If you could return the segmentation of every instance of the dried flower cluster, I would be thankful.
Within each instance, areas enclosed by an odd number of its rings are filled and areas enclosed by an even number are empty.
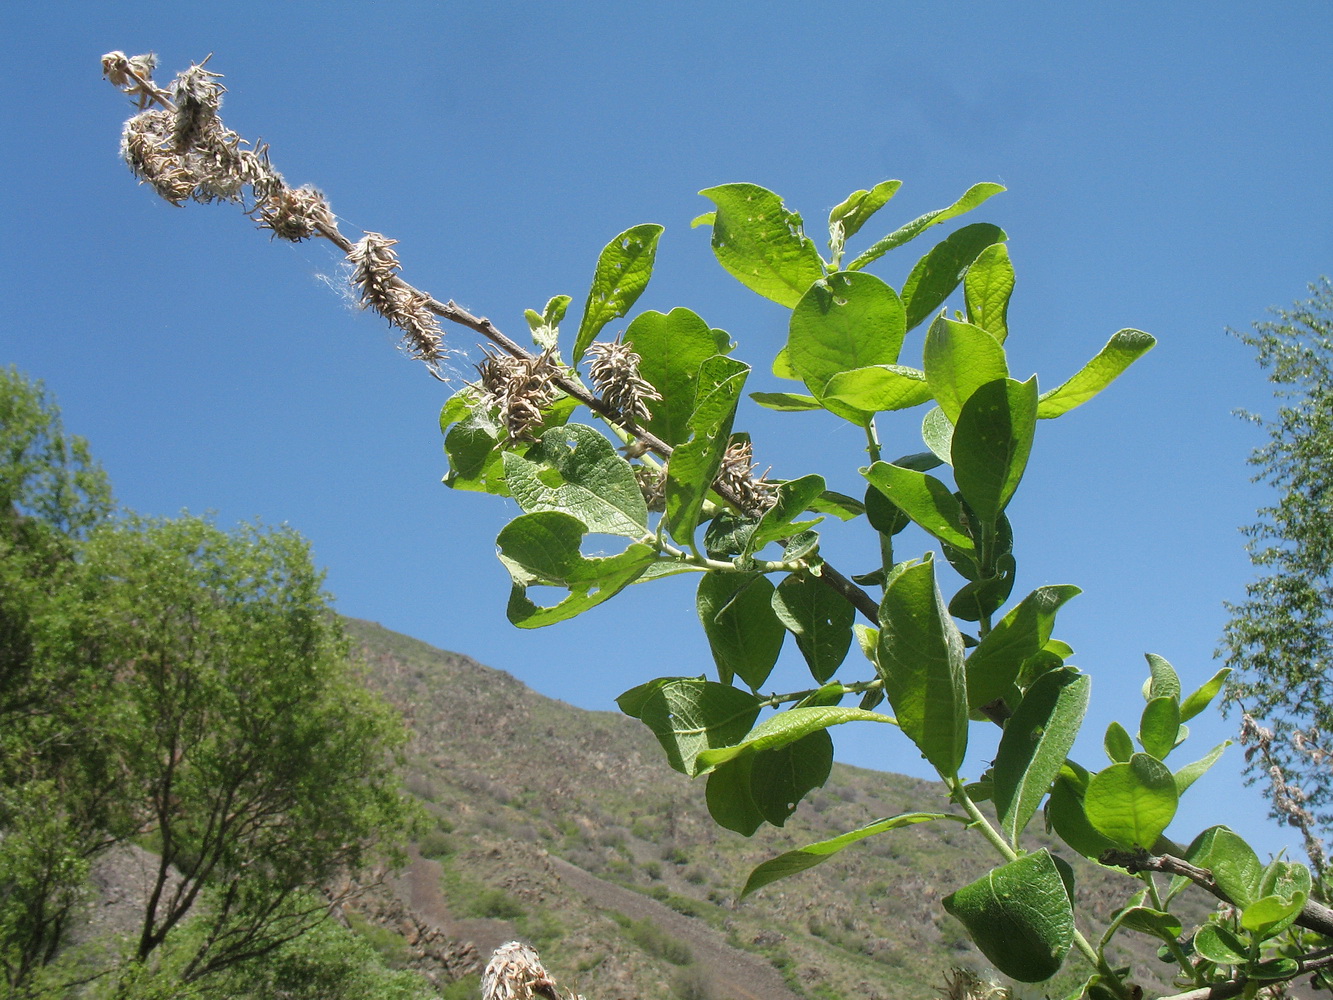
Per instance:
[[[613,342],[596,342],[587,349],[592,358],[589,370],[591,380],[604,401],[624,417],[637,422],[647,420],[651,415],[645,403],[663,398],[653,386],[639,375],[640,356],[618,339]]]
[[[122,132],[122,154],[134,173],[172,204],[181,205],[187,200],[242,202],[245,188],[249,186],[256,210],[262,212],[270,201],[286,190],[283,180],[269,162],[266,147],[251,148],[239,135],[225,127],[218,115],[224,89],[218,81],[221,76],[195,64],[175,78],[168,92],[157,87],[150,76],[156,60],[151,54],[131,57],[113,51],[102,58],[103,70],[108,79],[136,100],[141,112],[127,121]],[[310,223],[302,235],[309,235],[320,221],[332,219],[327,204],[320,198],[309,206]]]
[[[646,465],[635,465],[634,472],[639,488],[649,511],[660,512],[665,511],[665,494],[666,472],[665,468],[655,469]]]
[[[1248,763],[1257,753],[1264,759],[1272,789],[1272,800],[1274,812],[1292,826],[1301,830],[1307,855],[1318,876],[1322,880],[1327,862],[1322,842],[1314,835],[1315,817],[1305,805],[1309,795],[1302,789],[1287,782],[1283,771],[1272,755],[1273,731],[1260,725],[1249,713],[1243,713],[1240,735],[1241,742],[1246,746],[1245,757]],[[1323,763],[1328,755],[1306,734],[1298,730],[1292,737],[1293,747],[1317,764]]]
[[[159,89],[151,79],[157,61],[151,54],[129,57],[117,50],[102,57],[103,75],[136,100],[141,112],[127,121],[122,134],[122,154],[135,174],[173,204],[182,205],[186,200],[246,203],[245,190],[251,192],[247,211],[276,236],[294,242],[318,235],[328,236],[345,249],[364,303],[402,331],[408,355],[424,362],[437,379],[444,354],[441,330],[429,297],[396,277],[400,266],[391,248],[395,242],[373,232],[353,245],[338,234],[332,211],[322,193],[310,186],[290,188],[269,161],[267,146],[250,144],[224,126],[218,112],[225,89],[219,82],[221,76],[196,63],[176,77],[168,90]]]
[[[997,982],[984,979],[969,970],[956,967],[945,974],[944,984],[941,988],[942,1000],[1013,1000],[1013,991]]]
[[[368,233],[346,253],[353,268],[352,281],[361,290],[361,301],[403,331],[406,350],[412,358],[425,362],[432,373],[439,378],[438,362],[444,357],[443,337],[438,320],[429,307],[429,297],[398,278],[399,261],[392,248],[397,242],[378,233]]]
[[[732,441],[724,454],[716,482],[725,489],[730,490],[748,513],[762,512],[773,505],[777,498],[777,485],[766,481],[767,473],[755,479],[752,446],[748,440]]]
[[[548,1000],[563,1000],[554,981],[546,971],[537,952],[527,945],[514,941],[502,945],[496,949],[487,965],[482,978],[482,1000],[533,1000],[536,996]],[[584,1000],[567,994],[573,1000]]]
[[[485,407],[499,409],[500,418],[508,433],[510,443],[521,440],[532,440],[531,429],[541,422],[544,410],[559,398],[561,391],[554,380],[562,373],[553,361],[554,351],[549,348],[537,356],[515,357],[488,350],[483,360],[476,366],[479,376],[476,386],[480,391],[480,404]]]

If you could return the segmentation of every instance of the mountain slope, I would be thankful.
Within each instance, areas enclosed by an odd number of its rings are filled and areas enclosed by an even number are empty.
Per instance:
[[[750,840],[714,826],[703,800],[704,786],[668,769],[655,739],[639,722],[613,713],[588,712],[536,694],[509,675],[363,621],[347,620],[348,631],[364,653],[367,683],[402,711],[414,735],[408,751],[408,787],[425,801],[437,827],[418,844],[421,856],[396,884],[419,918],[451,935],[474,941],[482,955],[513,935],[531,940],[560,984],[595,999],[674,997],[686,1000],[834,998],[932,998],[950,966],[987,967],[939,900],[995,864],[981,839],[954,824],[922,824],[870,839],[797,877],[775,884],[738,905],[735,892],[755,865],[774,855],[899,812],[939,808],[946,802],[938,784],[836,764],[827,786],[808,797],[782,830],[766,828]],[[1125,877],[1084,864],[1080,869],[1080,895],[1103,921],[1132,887]],[[1151,962],[1156,947],[1146,942],[1133,959],[1137,969]],[[1078,959],[1070,958],[1071,974],[1048,989],[1074,985]]]

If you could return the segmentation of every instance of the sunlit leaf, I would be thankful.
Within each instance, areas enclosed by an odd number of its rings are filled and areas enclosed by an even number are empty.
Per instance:
[[[572,353],[573,361],[576,365],[602,328],[613,319],[626,315],[647,285],[652,273],[658,241],[664,229],[657,224],[643,224],[627,230],[608,243],[599,257]]]

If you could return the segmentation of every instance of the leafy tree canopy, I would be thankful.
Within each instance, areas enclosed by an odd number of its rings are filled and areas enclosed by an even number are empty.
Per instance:
[[[364,871],[402,838],[414,817],[395,772],[403,727],[359,682],[348,659],[347,644],[304,540],[291,529],[245,525],[228,533],[204,518],[149,519],[112,515],[109,487],[82,440],[67,437],[42,390],[11,369],[0,378],[0,493],[6,516],[0,524],[0,819],[0,963],[11,990],[60,979],[61,944],[78,905],[92,860],[112,846],[134,840],[160,857],[129,953],[134,980],[162,964],[163,946],[172,942],[172,977],[184,984],[277,952],[322,922],[332,907],[324,891],[336,879]]]

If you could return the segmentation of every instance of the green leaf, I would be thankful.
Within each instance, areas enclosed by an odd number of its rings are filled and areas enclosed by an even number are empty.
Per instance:
[[[880,632],[877,653],[878,668],[884,681],[884,689],[900,726],[943,777],[955,777],[967,748],[968,720],[962,637],[947,612],[935,581],[933,562],[929,555],[921,561],[905,563],[895,568],[885,586],[885,594],[879,610]]]
[[[1220,965],[1233,965],[1242,966],[1248,963],[1248,947],[1229,930],[1216,923],[1206,923],[1196,932],[1193,942],[1194,950],[1205,959]]]
[[[963,279],[965,272],[983,251],[1007,238],[1003,230],[989,223],[977,223],[959,229],[937,245],[917,262],[903,285],[902,296],[906,309],[907,329],[912,329],[937,310]]]
[[[1175,815],[1178,797],[1172,773],[1157,759],[1138,752],[1128,762],[1113,764],[1091,777],[1085,797],[1084,806],[1087,817],[1094,828],[1123,848],[1152,847]]]
[[[445,437],[445,451],[450,467],[443,483],[453,489],[486,492],[502,496],[508,496],[508,489],[505,483],[500,445],[507,435],[486,412],[475,410],[466,418],[452,425]]]
[[[1063,766],[1079,729],[1088,704],[1090,679],[1072,668],[1064,668],[1044,674],[1030,688],[1005,726],[994,765],[994,799],[1003,831],[1014,846]]]
[[[1149,653],[1144,655],[1150,667],[1150,677],[1144,687],[1145,701],[1160,697],[1179,698],[1182,689],[1178,675],[1170,663],[1158,654]]]
[[[712,247],[721,266],[748,288],[789,308],[795,305],[811,284],[824,275],[823,263],[813,242],[804,234],[800,217],[786,209],[778,195],[754,184],[734,183],[702,190],[700,194],[712,200],[717,207],[713,220]]]
[[[1249,978],[1260,981],[1269,980],[1286,980],[1295,978],[1301,971],[1301,966],[1295,959],[1280,957],[1261,962],[1253,963],[1246,966],[1245,971]]]
[[[466,385],[451,395],[442,408],[440,416],[440,429],[442,434],[446,434],[451,426],[467,417],[478,404],[478,394],[476,389],[470,385]]]
[[[1114,334],[1103,349],[1078,372],[1063,384],[1043,394],[1039,401],[1037,416],[1042,419],[1058,417],[1088,401],[1108,386],[1136,360],[1157,344],[1155,338],[1145,332],[1133,329],[1125,329]]]
[[[786,346],[782,346],[777,353],[772,364],[772,371],[775,376],[790,380],[801,381],[800,377],[792,367]]]
[[[923,372],[899,365],[875,365],[842,372],[831,377],[824,387],[823,397],[826,402],[841,403],[861,412],[893,411],[913,407],[929,401],[932,397]]]
[[[908,242],[929,227],[942,223],[970,211],[994,195],[1005,190],[1000,184],[982,183],[973,186],[952,205],[944,209],[932,211],[910,222],[877,242],[850,263],[846,269],[854,271],[862,269],[889,251]]]
[[[1160,760],[1164,760],[1175,746],[1180,728],[1179,702],[1176,697],[1159,697],[1152,698],[1145,707],[1141,717],[1139,732],[1139,742],[1147,754]]]
[[[936,406],[927,411],[923,419],[922,428],[922,437],[929,450],[943,463],[947,464],[951,462],[952,436],[954,432],[953,424],[940,407]]]
[[[825,492],[825,480],[817,475],[808,475],[798,479],[790,480],[779,485],[775,502],[764,514],[755,530],[752,545],[756,550],[769,542],[793,536],[796,528],[806,529],[824,520],[820,517],[812,521],[802,522],[798,525],[793,523]]]
[[[1033,442],[1037,396],[1036,376],[1024,383],[1006,379],[988,383],[972,393],[959,417],[952,441],[952,463],[959,490],[979,519],[992,523],[1009,503],[1024,473]]]
[[[1288,928],[1304,907],[1306,900],[1306,893],[1298,892],[1290,899],[1275,895],[1264,896],[1247,906],[1242,913],[1241,926],[1250,931],[1259,939],[1267,939]]]
[[[752,836],[764,822],[764,818],[751,792],[751,776],[753,757],[740,758],[709,773],[706,786],[706,802],[710,815],[720,826],[748,837]]]
[[[822,400],[828,381],[839,373],[876,365],[891,365],[897,362],[905,331],[903,305],[896,292],[874,275],[839,272],[811,284],[795,304],[790,320],[786,359],[814,395]]]
[[[696,775],[696,760],[702,751],[736,744],[749,732],[759,712],[759,698],[730,686],[697,678],[659,678],[625,692],[616,701],[625,714],[641,720],[651,729],[666,753],[669,766],[691,776]]]
[[[1185,698],[1180,707],[1181,722],[1187,721],[1197,715],[1207,707],[1220,691],[1225,681],[1231,672],[1231,668],[1222,668],[1202,686]]]
[[[1002,345],[1007,338],[1007,308],[1015,283],[1015,276],[1007,248],[1004,243],[997,243],[982,251],[968,269],[963,282],[968,321],[992,334]]]
[[[1075,931],[1071,901],[1073,877],[1068,865],[1043,849],[995,869],[977,881],[944,898],[945,909],[964,924],[977,946],[998,971],[1020,982],[1032,983],[1046,980],[1058,972],[1074,940]]]
[[[969,655],[966,666],[969,709],[977,709],[1005,695],[1014,683],[1024,662],[1040,651],[1050,638],[1058,610],[1071,598],[1082,592],[1073,585],[1051,585],[1037,588],[998,622]]]
[[[567,295],[557,295],[549,299],[544,308],[542,318],[545,325],[556,327],[562,322],[572,298]]]
[[[1309,896],[1313,889],[1311,873],[1305,865],[1278,859],[1271,862],[1265,867],[1260,879],[1257,892],[1261,895],[1275,895],[1283,899],[1293,899],[1297,893]]]
[[[749,394],[750,398],[759,405],[772,410],[788,412],[794,412],[823,409],[820,402],[812,396],[794,393],[782,392],[756,392]]]
[[[855,609],[831,588],[814,577],[791,574],[778,585],[773,597],[773,609],[786,627],[793,634],[815,680],[821,684],[827,681],[842,663],[851,644]]]
[[[507,613],[511,623],[523,628],[536,628],[573,617],[609,599],[640,576],[658,558],[653,549],[641,543],[633,543],[619,555],[604,557],[586,557],[579,550],[586,528],[580,520],[561,511],[541,511],[522,515],[506,525],[497,538],[499,559],[509,572],[513,583]],[[554,586],[569,590],[569,595],[554,606],[538,606],[527,597],[527,589],[533,586]]]
[[[950,421],[956,424],[966,402],[981,386],[1007,378],[1009,373],[1004,349],[994,337],[982,328],[940,316],[933,322],[926,335],[923,353],[923,368],[933,396]]]
[[[783,625],[773,611],[771,604],[774,586],[765,576],[710,572],[702,577],[698,587],[696,604],[722,683],[730,683],[732,675],[738,675],[753,690],[764,683],[776,662],[786,633]]]
[[[705,751],[699,754],[696,765],[696,773],[702,774],[739,757],[780,748],[796,742],[813,733],[825,730],[832,726],[861,721],[896,724],[892,717],[878,713],[839,706],[793,707],[770,717],[758,725],[734,746]]]
[[[857,190],[830,211],[829,224],[831,229],[836,223],[841,223],[844,240],[854,236],[872,216],[889,201],[901,186],[901,180],[886,180],[876,185],[870,190]]]
[[[943,819],[949,819],[965,824],[969,821],[964,817],[946,813],[912,812],[878,820],[856,830],[785,853],[761,864],[752,871],[741,893],[742,899],[768,884],[815,867],[850,845],[872,836],[920,823]]]
[[[864,504],[852,497],[834,491],[826,490],[808,504],[809,510],[819,513],[831,515],[843,521],[851,520],[866,512]]]
[[[949,614],[966,621],[979,621],[984,617],[991,615],[1003,605],[1010,595],[1014,579],[1016,564],[1013,555],[1006,553],[995,558],[994,576],[983,580],[970,581],[953,596],[949,603]]]
[[[1104,748],[1109,759],[1114,763],[1127,763],[1135,752],[1132,738],[1124,727],[1119,722],[1113,721],[1108,726],[1104,739]]]
[[[559,510],[578,518],[589,532],[622,535],[637,539],[647,534],[647,508],[632,468],[603,435],[592,427],[577,424],[547,429],[525,458],[507,450],[503,455],[505,477],[510,493],[524,511]]]
[[[1231,745],[1231,741],[1227,740],[1215,747],[1203,758],[1184,766],[1174,774],[1178,794],[1182,795],[1196,780],[1209,770],[1214,763],[1218,760],[1226,748]]]
[[[1132,906],[1121,911],[1115,918],[1115,923],[1133,930],[1154,936],[1168,943],[1176,943],[1183,929],[1180,919],[1170,913],[1144,906]],[[1109,939],[1104,935],[1103,942]]]
[[[686,308],[676,308],[667,313],[649,311],[636,316],[624,332],[623,339],[640,357],[639,375],[656,389],[663,399],[649,402],[650,418],[643,424],[648,430],[672,446],[682,443],[689,436],[689,422],[694,409],[695,385],[702,367],[709,358],[727,352],[719,350],[712,330],[701,317]]]
[[[773,826],[781,827],[795,810],[801,799],[812,789],[823,786],[831,772],[835,749],[827,731],[820,730],[811,733],[792,743],[754,754],[751,769],[751,795],[765,820]]]
[[[750,369],[746,365],[722,356],[713,356],[701,364],[693,412],[689,418],[690,440],[675,447],[668,465],[665,492],[665,514],[671,535],[680,544],[691,545],[707,493],[718,473],[722,457],[728,444],[731,428],[740,394]]]
[[[1220,825],[1209,828],[1198,835],[1185,852],[1185,858],[1196,866],[1210,871],[1219,887],[1236,906],[1242,909],[1257,898],[1259,886],[1264,870],[1252,848],[1229,828]],[[1172,883],[1170,895],[1174,896],[1189,882],[1178,876]]]
[[[716,218],[716,212],[709,211],[701,214],[693,218],[690,223],[690,228],[693,229],[705,225],[712,226]]]
[[[871,466],[860,470],[861,474],[885,497],[916,523],[932,535],[965,552],[975,552],[974,543],[964,524],[962,509],[957,499],[944,483],[925,473],[884,462],[876,462]]]
[[[1088,820],[1085,808],[1085,797],[1090,778],[1087,771],[1073,762],[1067,761],[1054,782],[1045,810],[1047,823],[1067,845],[1082,856],[1094,860],[1117,845],[1096,830]]]
[[[616,318],[626,315],[648,283],[652,273],[658,241],[664,229],[657,224],[642,224],[627,230],[608,243],[599,256],[577,335],[572,356],[575,366],[579,363],[588,347],[607,323]]]

